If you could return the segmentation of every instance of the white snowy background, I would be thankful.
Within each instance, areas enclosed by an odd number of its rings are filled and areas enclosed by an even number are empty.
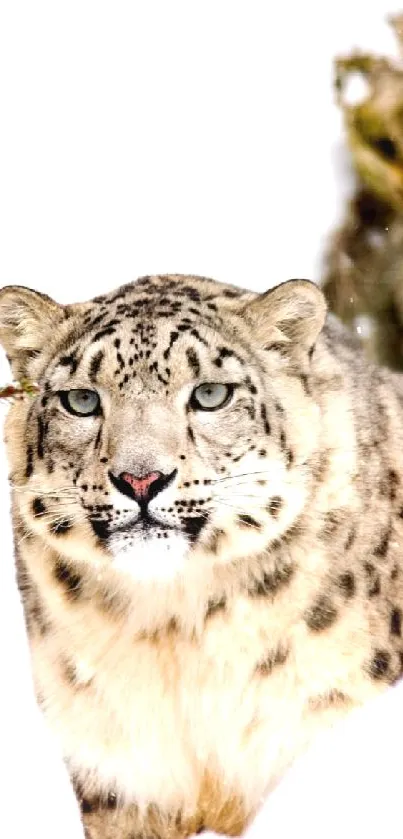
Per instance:
[[[68,2],[7,0],[0,6],[0,286],[15,283],[37,288],[63,302],[86,299],[149,272],[194,272],[259,290],[291,277],[319,278],[321,254],[327,234],[340,217],[342,204],[351,187],[342,147],[342,121],[333,101],[331,75],[332,57],[355,46],[396,54],[396,46],[384,18],[400,6],[381,0],[267,2],[210,0],[160,0],[72,0]],[[399,762],[403,745],[400,687],[314,749],[276,791],[252,829],[253,838],[360,836],[403,835],[400,807]],[[21,611],[14,585],[5,458],[0,448],[0,653],[1,669],[0,716],[1,837],[80,839],[82,833],[63,767],[34,704]],[[9,372],[1,357],[0,381],[9,381]],[[7,408],[0,404],[0,423]]]

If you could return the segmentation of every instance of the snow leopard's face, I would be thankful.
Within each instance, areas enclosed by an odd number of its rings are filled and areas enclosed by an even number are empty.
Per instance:
[[[319,416],[309,389],[309,350],[323,321],[324,307],[321,294],[312,284],[295,281],[261,297],[200,278],[169,277],[146,278],[87,304],[63,307],[29,290],[5,289],[0,301],[3,323],[1,334],[17,375],[24,373],[37,378],[42,393],[11,408],[7,431],[13,481],[16,488],[16,511],[23,533],[36,535],[59,554],[57,574],[75,589],[74,561],[83,559],[101,569],[106,563],[136,578],[169,578],[185,570],[193,555],[216,563],[261,552],[295,525],[307,502],[317,446]],[[13,313],[19,311],[18,324]]]

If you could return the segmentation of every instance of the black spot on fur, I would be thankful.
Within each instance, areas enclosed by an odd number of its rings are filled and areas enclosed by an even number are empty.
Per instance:
[[[31,578],[27,569],[18,554],[18,546],[17,544],[16,557],[16,562],[17,582],[24,606],[25,618],[28,630],[36,628],[43,637],[48,632],[50,625],[45,614],[43,604],[36,586],[34,582]]]
[[[187,534],[191,543],[196,542],[202,530],[205,526],[207,522],[207,515],[202,516],[194,516],[184,517],[182,520],[185,533]]]
[[[267,418],[267,413],[265,404],[261,404],[260,410],[261,418],[263,423],[265,434],[270,435],[271,433],[271,427],[269,422]]]
[[[47,619],[44,610],[42,602],[38,596],[32,601],[30,609],[28,606],[29,613],[28,614],[28,623],[30,619],[37,627],[41,635],[44,636],[47,634],[51,627],[50,623]]]
[[[368,589],[368,596],[371,597],[379,595],[381,591],[380,583],[380,579],[377,575],[374,580],[372,582]]]
[[[38,457],[43,460],[44,452],[45,427],[44,419],[40,416],[38,418],[38,430],[37,451]]]
[[[77,683],[77,674],[76,670],[74,666],[71,662],[66,659],[61,661],[61,668],[64,676],[66,680],[71,686],[75,687]]]
[[[386,533],[385,533],[380,542],[375,548],[373,552],[374,556],[382,558],[386,556],[388,549],[390,538],[390,528]]]
[[[193,348],[188,348],[186,351],[186,357],[190,368],[195,376],[198,377],[200,374],[200,363],[199,358],[196,352]]]
[[[225,289],[222,293],[223,296],[229,298],[235,298],[239,296],[240,296],[240,291]]]
[[[382,650],[378,649],[375,652],[372,660],[369,667],[369,671],[370,675],[373,679],[378,680],[387,677],[389,669],[390,663],[390,654],[386,650]]]
[[[107,540],[110,534],[110,529],[109,525],[107,521],[101,518],[91,517],[90,519],[90,523],[94,533],[101,542],[103,542]]]
[[[96,383],[98,373],[99,373],[104,357],[104,352],[101,350],[94,355],[95,356],[91,359],[89,371],[89,377],[92,384]]]
[[[312,465],[312,474],[319,482],[323,482],[326,476],[329,466],[329,457],[326,452],[322,452],[317,456],[317,460]]]
[[[248,585],[248,595],[253,598],[269,596],[277,593],[277,591],[288,584],[294,573],[294,569],[291,564],[276,568],[273,572],[265,572],[260,579],[256,579]]]
[[[356,586],[354,574],[351,572],[345,572],[339,576],[338,581],[339,586],[346,598],[351,598],[355,593]]]
[[[219,350],[218,356],[215,358],[213,363],[218,367],[222,367],[222,363],[224,358],[226,358],[234,356],[234,351],[230,350],[225,347],[220,347]]]
[[[28,478],[32,476],[33,472],[33,451],[32,446],[28,445],[27,450],[27,457],[25,474],[26,478]]]
[[[277,518],[280,513],[283,506],[283,499],[279,496],[273,496],[270,500],[267,506],[267,512],[275,518]]]
[[[260,660],[256,666],[255,671],[256,675],[266,676],[270,675],[275,667],[284,664],[288,657],[288,651],[280,647],[275,650],[271,650]]]
[[[202,298],[201,297],[200,291],[199,291],[191,286],[187,285],[183,285],[181,289],[177,293],[184,294],[194,302],[201,302]]]
[[[342,519],[339,513],[335,511],[331,511],[324,516],[324,522],[322,532],[324,536],[329,537],[334,536],[342,521]]]
[[[171,349],[174,344],[178,339],[180,335],[181,334],[177,331],[172,330],[170,334],[170,342],[168,348],[164,351],[163,356],[166,361],[169,357]]]
[[[309,384],[309,380],[307,375],[302,373],[301,375],[300,373],[300,378],[301,384],[306,395],[309,396],[311,395],[311,389]]]
[[[73,354],[66,356],[62,356],[59,361],[60,366],[69,366],[71,375],[72,375],[76,372],[78,363],[75,355]]]
[[[193,328],[190,334],[198,340],[199,342],[208,347],[208,343],[201,335],[197,329]]]
[[[229,358],[234,356],[235,354],[233,350],[229,349],[226,347],[219,347],[219,354],[221,358]]]
[[[270,351],[276,351],[280,353],[282,355],[287,356],[288,353],[287,348],[284,343],[278,342],[272,342],[264,347],[265,350]]]
[[[240,514],[237,518],[238,524],[242,526],[251,527],[257,529],[261,529],[262,525],[252,517],[247,514]]]
[[[113,326],[108,326],[95,334],[92,340],[92,343],[95,343],[102,338],[115,333],[117,329]]]
[[[289,468],[290,468],[294,460],[294,454],[292,450],[288,448],[285,452],[286,465],[288,469]]]
[[[95,811],[100,808],[101,804],[99,797],[93,797],[91,800],[87,798],[81,798],[79,801],[80,809],[83,814],[87,814]]]
[[[69,519],[65,518],[54,522],[50,525],[50,529],[53,535],[58,535],[56,536],[62,535],[67,533],[71,530],[73,525]]]
[[[125,367],[125,361],[123,357],[120,352],[118,352],[116,358],[117,356],[117,361],[121,370]]]
[[[80,574],[75,571],[63,560],[59,558],[55,564],[54,575],[57,581],[62,584],[70,600],[78,600],[82,592],[82,579]]]
[[[349,699],[345,694],[337,689],[331,689],[325,693],[315,696],[309,698],[309,706],[311,709],[320,711],[326,708],[345,706]]]
[[[220,612],[225,611],[227,603],[227,598],[224,596],[216,600],[212,599],[208,601],[205,617],[207,619]]]
[[[401,609],[395,608],[391,610],[390,623],[390,630],[391,634],[397,636],[401,637],[402,615]]]
[[[337,611],[328,596],[324,595],[319,597],[313,605],[307,612],[305,616],[305,620],[307,625],[312,631],[317,632],[325,630],[333,624],[337,618]]]
[[[46,508],[45,505],[41,499],[41,498],[37,497],[33,499],[32,506],[32,510],[35,517],[38,517],[42,515],[46,512]]]
[[[345,551],[348,551],[352,546],[356,538],[356,532],[354,528],[350,531],[350,532],[348,536],[344,547]]]
[[[70,372],[72,376],[76,372],[78,363],[77,359],[74,353],[71,353],[71,355],[64,355],[60,358],[59,363],[62,367],[70,367]]]
[[[204,542],[203,545],[205,549],[214,554],[218,551],[220,541],[223,535],[225,535],[223,530],[219,529],[213,531]]]
[[[389,489],[389,497],[391,501],[395,500],[397,491],[397,488],[399,484],[399,477],[397,473],[394,469],[390,469],[387,474],[387,481]]]
[[[111,791],[107,794],[95,794],[90,797],[85,794],[80,784],[73,779],[73,784],[76,796],[82,813],[85,814],[95,812],[101,809],[107,810],[105,809],[113,810],[117,808],[118,804],[118,798],[115,792]]]

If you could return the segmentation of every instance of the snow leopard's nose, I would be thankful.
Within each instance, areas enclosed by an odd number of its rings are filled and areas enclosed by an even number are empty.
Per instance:
[[[160,492],[166,488],[173,480],[177,472],[176,468],[170,474],[164,474],[159,471],[150,472],[144,475],[136,475],[129,472],[122,472],[118,475],[109,472],[110,479],[116,488],[123,494],[135,500],[141,505],[146,505]]]

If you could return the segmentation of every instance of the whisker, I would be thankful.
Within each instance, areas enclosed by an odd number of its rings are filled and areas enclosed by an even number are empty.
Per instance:
[[[55,511],[51,510],[41,515],[40,518],[48,526],[56,525],[62,523],[65,519],[67,515],[71,521],[72,525],[84,523],[87,521],[85,515],[77,515],[77,511],[72,516],[68,509],[66,514],[61,514],[59,510]],[[28,529],[16,539],[19,546],[30,539],[31,537],[36,535],[34,530]],[[27,527],[24,522],[24,527]]]
[[[55,522],[64,520],[67,516],[72,519],[72,523],[86,521],[87,517],[81,506],[80,506],[72,500],[70,502],[65,500],[62,508],[57,504],[47,505],[46,509],[36,517],[40,520],[53,523]]]
[[[33,494],[35,495],[39,494],[44,497],[57,497],[61,496],[66,497],[77,497],[80,493],[72,487],[67,488],[63,488],[51,490],[44,490],[40,485],[35,487],[20,486],[12,485],[12,489],[17,493],[25,494]]]
[[[217,488],[220,490],[227,490],[231,491],[235,488],[240,487],[246,487],[246,488],[250,487],[257,490],[256,483],[249,480],[243,480],[241,481],[236,481],[223,485],[225,486],[221,485]],[[269,486],[270,482],[269,480],[263,482]]]
[[[215,484],[233,480],[237,478],[244,477],[249,477],[253,475],[263,475],[270,476],[270,470],[266,469],[264,470],[260,470],[242,473],[236,474],[231,476],[227,476],[226,478],[215,479],[211,480],[211,484]]]
[[[240,512],[246,512],[243,506],[239,504],[232,504],[226,500],[224,500],[220,499],[219,503],[221,505],[237,511]]]
[[[214,494],[213,497],[216,500],[222,500],[250,499],[255,500],[259,502],[263,505],[266,504],[270,497],[270,494],[263,496],[259,494],[249,493],[242,493],[232,492],[227,495],[229,496],[222,495],[218,495]]]
[[[16,544],[19,546],[23,544],[25,542],[30,540],[34,534],[33,531],[28,531],[28,530],[25,532],[20,536],[16,539]]]
[[[223,502],[221,502],[222,506],[226,507],[238,513],[242,514],[245,510],[241,507],[239,507]],[[256,531],[256,526],[246,521],[244,521],[242,525],[243,527],[247,527],[255,531]]]
[[[226,478],[212,479],[210,480],[211,485],[232,481],[238,478],[245,478],[247,479],[253,476],[259,475],[269,479],[273,472],[273,467],[269,467],[264,470],[255,470],[248,472],[243,473],[239,473],[225,477]],[[293,469],[307,466],[307,462],[305,459],[300,461],[295,461],[293,464]]]
[[[64,522],[67,516],[61,515],[54,515],[54,514],[47,516],[45,514],[40,517],[42,521],[43,521],[48,525],[52,526]],[[86,521],[86,517],[77,517],[71,518],[71,516],[68,516],[69,520],[70,520],[72,525],[80,524]]]

